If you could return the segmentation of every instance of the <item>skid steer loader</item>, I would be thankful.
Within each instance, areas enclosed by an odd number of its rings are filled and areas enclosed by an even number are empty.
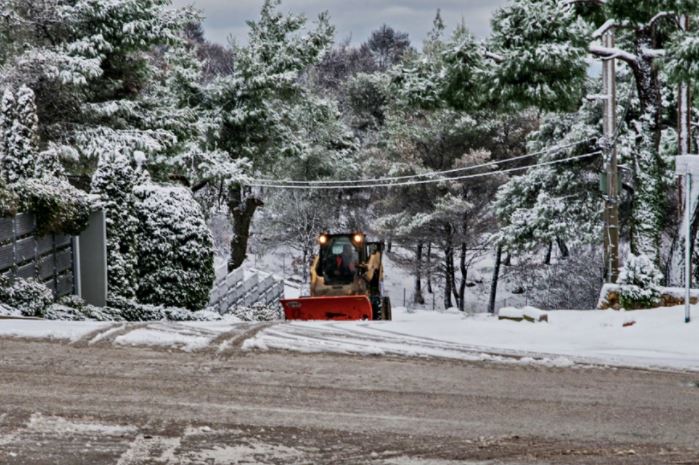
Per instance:
[[[310,297],[287,299],[281,301],[287,320],[391,320],[391,308],[390,299],[383,294],[383,266],[382,261],[384,246],[382,242],[367,242],[365,234],[359,233],[329,234],[325,233],[318,236],[319,252],[313,259],[310,272]]]

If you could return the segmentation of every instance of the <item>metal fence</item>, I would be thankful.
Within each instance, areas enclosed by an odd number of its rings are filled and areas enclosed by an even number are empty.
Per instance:
[[[43,283],[59,297],[75,293],[74,264],[74,242],[72,236],[52,234],[40,237],[36,236],[36,220],[34,215],[23,213],[11,218],[0,218],[0,273],[13,280],[17,278],[29,279],[33,278]]]
[[[277,305],[284,292],[284,283],[270,274],[255,270],[245,271],[240,268],[217,280],[211,292],[209,306],[222,314],[227,314],[237,307],[250,307],[256,305]]]

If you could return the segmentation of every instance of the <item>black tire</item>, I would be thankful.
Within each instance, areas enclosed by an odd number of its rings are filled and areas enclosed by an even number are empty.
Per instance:
[[[390,298],[388,297],[384,297],[382,303],[382,320],[388,321],[392,320],[392,312]]]

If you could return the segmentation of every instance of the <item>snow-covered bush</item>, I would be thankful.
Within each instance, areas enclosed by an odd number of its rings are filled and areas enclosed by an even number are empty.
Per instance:
[[[0,277],[0,302],[4,303],[21,311],[23,316],[34,317],[42,317],[54,300],[53,292],[43,284],[32,279],[26,280],[18,278],[14,280],[14,283],[10,284],[8,279],[4,277]]]
[[[175,307],[169,307],[139,303],[134,300],[121,297],[113,296],[108,299],[108,306],[116,310],[122,319],[129,321],[156,321],[160,320],[183,321],[213,321],[222,319],[222,316],[218,313],[206,310],[198,311],[191,311],[186,309]]]
[[[137,265],[136,244],[136,235],[138,227],[138,221],[135,215],[133,191],[136,178],[136,174],[129,159],[121,153],[117,152],[112,154],[105,155],[100,159],[97,170],[93,176],[91,188],[93,194],[99,196],[100,202],[106,213],[109,292],[115,295],[133,298],[136,293],[136,269]]]
[[[58,320],[81,321],[87,320],[104,321],[123,321],[120,310],[109,307],[96,307],[86,303],[79,296],[66,296],[59,299],[58,302],[50,306],[45,313],[44,318],[51,320]]]
[[[620,273],[619,280],[621,305],[626,309],[650,308],[659,305],[661,293],[660,285],[663,278],[663,275],[653,261],[648,257],[644,255],[639,255],[629,254],[625,264]]]
[[[153,184],[145,184],[134,189],[136,200],[136,211],[139,222],[137,237],[139,263],[138,267],[139,281],[137,295],[139,302],[186,308],[192,310],[202,309],[207,303],[214,280],[213,240],[200,207],[193,197],[189,189],[178,186],[164,186]]]
[[[55,178],[25,179],[14,186],[19,196],[22,209],[35,215],[37,223],[37,235],[41,236],[53,233],[63,233],[73,235],[77,235],[87,227],[91,209],[90,201],[88,195],[74,187],[65,180]]]
[[[283,313],[281,307],[278,305],[267,305],[257,304],[250,307],[237,307],[232,312],[233,315],[243,321],[275,321],[284,319]]]
[[[2,178],[2,173],[0,173],[0,217],[6,217],[13,216],[17,213],[18,199],[16,195],[13,190],[9,189],[5,184]]]

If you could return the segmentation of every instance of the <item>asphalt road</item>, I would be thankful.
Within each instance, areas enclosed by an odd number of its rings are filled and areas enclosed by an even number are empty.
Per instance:
[[[699,374],[670,373],[598,368],[555,368],[419,359],[227,351],[224,355],[211,351],[189,353],[141,348],[0,339],[0,463],[7,465],[192,464],[381,464],[414,465],[501,464],[699,464]]]

